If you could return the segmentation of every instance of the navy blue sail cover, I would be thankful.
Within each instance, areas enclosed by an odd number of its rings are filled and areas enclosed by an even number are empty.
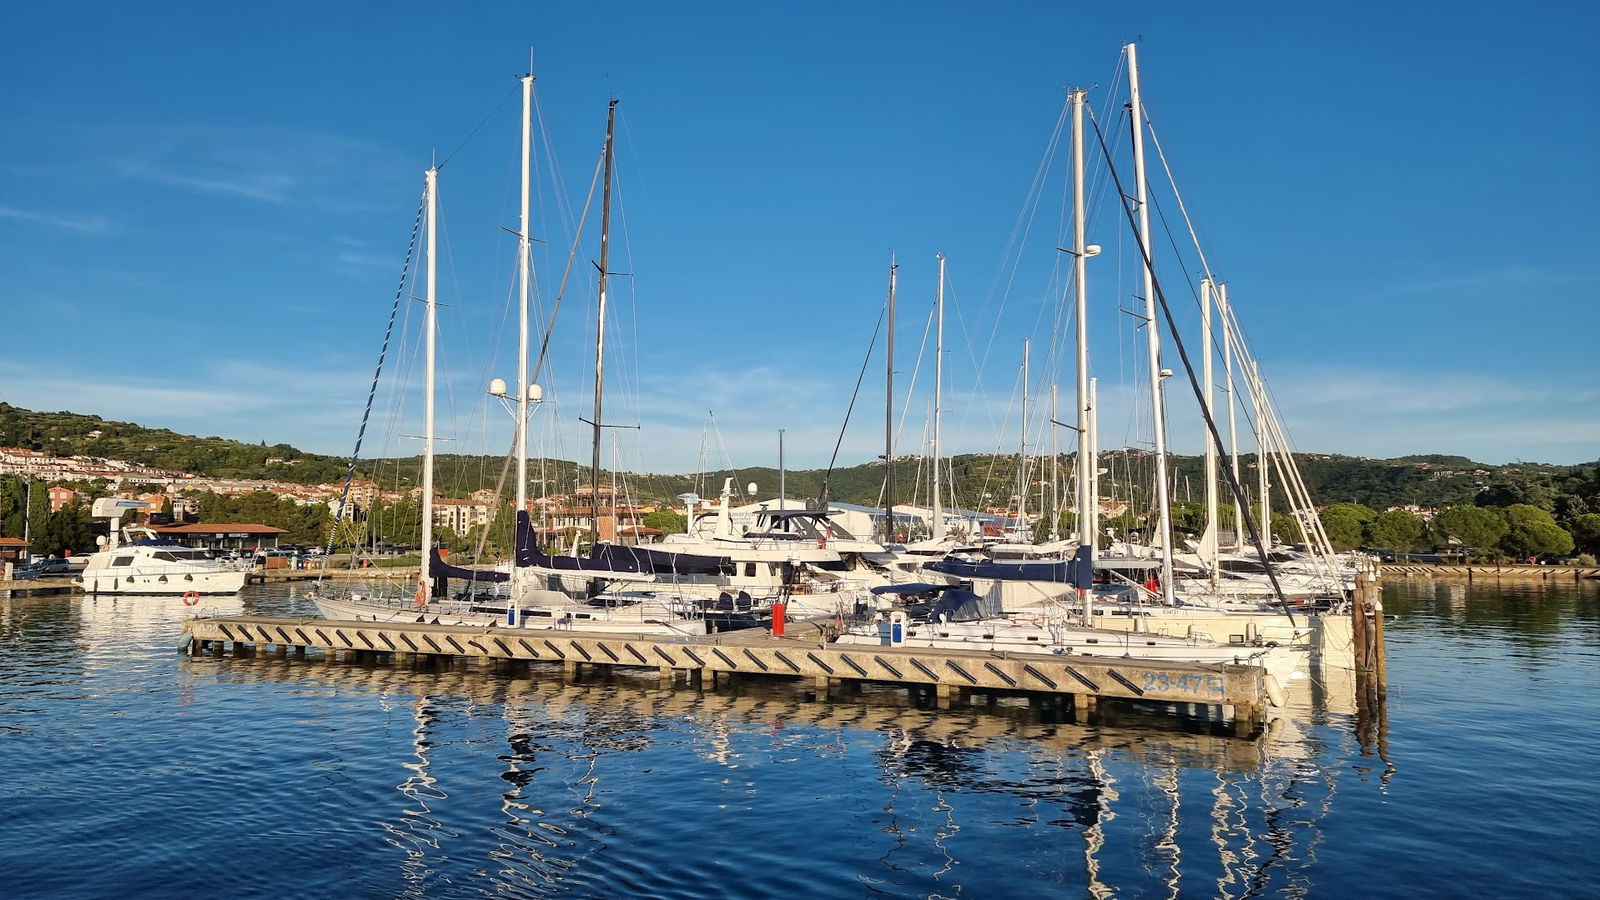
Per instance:
[[[430,578],[446,578],[479,582],[505,582],[509,580],[509,573],[505,572],[476,570],[450,565],[443,560],[438,549],[433,549],[431,555],[429,569]]]
[[[1089,557],[1089,547],[1079,547],[1073,559],[1056,561],[1011,562],[987,560],[967,561],[949,558],[924,563],[924,569],[964,579],[979,578],[998,580],[1014,580],[1045,581],[1065,583],[1081,589],[1090,589],[1093,585],[1093,567]]]
[[[518,511],[517,519],[516,565],[520,567],[536,566],[561,571],[591,572],[598,576],[611,573],[672,575],[677,574],[731,575],[735,571],[729,557],[671,552],[640,546],[624,546],[601,543],[593,545],[586,556],[550,555],[539,551],[529,515],[526,511]]]
[[[876,586],[870,589],[871,593],[877,595],[885,594],[912,595],[951,589],[956,586],[945,583],[907,583]]]
[[[985,607],[983,599],[973,592],[961,589],[954,589],[944,593],[929,609],[927,616],[929,622],[950,621],[958,622],[982,620],[992,614]]]

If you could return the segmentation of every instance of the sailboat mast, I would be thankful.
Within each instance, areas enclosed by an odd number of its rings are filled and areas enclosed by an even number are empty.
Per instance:
[[[1091,411],[1093,384],[1089,377],[1087,327],[1086,261],[1088,254],[1086,235],[1084,152],[1083,146],[1085,91],[1072,91],[1072,145],[1074,228],[1074,271],[1076,339],[1076,386],[1078,451],[1076,461],[1077,481],[1076,512],[1078,543],[1080,549],[1087,547],[1091,566],[1096,554],[1097,519],[1094,495],[1097,472]],[[1092,621],[1092,590],[1079,589],[1085,625]]]
[[[427,590],[433,547],[434,518],[433,512],[435,433],[436,301],[437,166],[426,171],[427,218],[425,314],[425,367],[423,452],[421,480],[422,504],[420,553],[419,591]]]
[[[1266,400],[1260,374],[1258,361],[1251,361],[1251,384],[1257,430],[1257,462],[1259,491],[1261,547],[1263,553],[1270,549],[1272,541],[1270,511],[1268,439],[1265,420]]]
[[[1050,392],[1050,451],[1051,455],[1050,472],[1050,503],[1048,540],[1054,543],[1059,537],[1058,530],[1060,518],[1059,463],[1059,453],[1058,438],[1055,423],[1058,419],[1058,385],[1052,382]]]
[[[943,541],[945,530],[941,491],[942,490],[941,471],[943,463],[941,445],[942,372],[944,321],[944,292],[946,259],[943,254],[936,254],[938,265],[938,277],[936,293],[936,332],[935,375],[933,405],[933,419],[932,522],[931,537],[934,542]]]
[[[1089,378],[1089,384],[1087,432],[1088,436],[1088,455],[1090,466],[1088,477],[1088,507],[1090,523],[1088,544],[1091,562],[1097,558],[1098,546],[1098,512],[1099,506],[1098,471],[1098,454],[1099,450],[1097,412],[1097,379]]]
[[[528,364],[529,343],[530,265],[531,124],[533,75],[529,73],[521,78],[523,98],[523,118],[521,132],[521,155],[522,169],[519,230],[519,331],[517,408],[515,513],[520,514],[527,509],[527,441],[530,395]]]
[[[896,291],[897,263],[892,255],[887,303],[886,383],[884,479],[885,524],[884,528],[885,542],[894,540],[893,412],[894,370],[895,300]]]
[[[591,509],[591,547],[600,541],[599,516],[599,489],[600,483],[605,322],[606,318],[609,239],[611,211],[611,196],[614,162],[614,122],[617,99],[609,101],[606,136],[604,146],[604,167],[603,196],[598,285],[596,355],[592,426]]]
[[[1018,470],[1018,508],[1016,524],[1017,529],[1025,529],[1027,517],[1026,511],[1028,488],[1027,463],[1027,436],[1031,339],[1025,339],[1024,343],[1021,375],[1022,387],[1021,421]],[[1023,541],[1031,543],[1031,537]]]
[[[784,429],[780,428],[778,432],[779,492],[778,507],[780,511],[786,509],[786,471],[784,449]]]
[[[1223,327],[1224,366],[1225,370],[1224,390],[1228,395],[1228,416],[1230,463],[1233,483],[1239,483],[1238,441],[1236,415],[1237,402],[1233,374],[1233,341],[1232,330],[1229,324],[1231,314],[1228,301],[1227,284],[1217,285],[1217,305]],[[1236,494],[1233,499],[1234,511],[1234,548],[1236,552],[1243,550],[1244,521],[1243,508]]]
[[[1173,571],[1167,450],[1159,332],[1153,270],[1149,250],[1152,246],[1144,152],[1144,117],[1140,90],[1136,45],[1130,42],[1126,47],[1129,74],[1130,116],[1134,162],[1135,196],[1141,245],[1147,250],[1142,254],[1143,286],[1154,440],[1157,529],[1154,539],[1160,542],[1162,598],[1170,605],[1173,600]]]
[[[1218,466],[1218,448],[1209,427],[1205,436],[1204,474],[1205,480],[1205,498],[1207,515],[1206,542],[1201,551],[1208,555],[1207,565],[1209,573],[1210,586],[1214,591],[1218,586],[1218,549],[1217,535],[1219,512],[1219,500],[1217,488]],[[1201,280],[1203,364],[1203,402],[1207,419],[1214,419],[1213,390],[1214,381],[1213,366],[1213,284],[1209,276]]]

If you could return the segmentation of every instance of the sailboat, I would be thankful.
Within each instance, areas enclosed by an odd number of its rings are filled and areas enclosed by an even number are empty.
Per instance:
[[[842,643],[1022,650],[1070,655],[1129,657],[1181,661],[1262,665],[1281,689],[1301,666],[1301,653],[1227,632],[1221,641],[1206,633],[1166,634],[1137,633],[1094,627],[1091,613],[1098,527],[1093,491],[1093,386],[1087,372],[1085,261],[1092,255],[1086,241],[1082,138],[1086,91],[1072,91],[1074,203],[1076,218],[1074,241],[1078,343],[1078,418],[1080,431],[1077,546],[1070,558],[1040,561],[1009,561],[949,558],[925,565],[929,571],[983,585],[982,594],[962,586],[944,590],[924,618],[907,622],[903,612],[885,611],[877,622],[848,629],[837,639]],[[1070,621],[1063,604],[1006,613],[1007,585],[1019,582],[1042,583],[1055,591],[1057,600],[1074,595],[1084,611],[1081,622]]]
[[[540,560],[526,508],[526,432],[530,402],[538,392],[538,386],[526,383],[529,226],[528,205],[532,86],[532,74],[523,77],[523,196],[520,249],[521,338],[519,342],[519,380],[516,447],[518,466],[516,555],[512,572],[484,571],[449,565],[433,545],[433,471],[435,432],[435,403],[437,166],[426,172],[426,371],[422,473],[421,560],[414,597],[406,598],[356,591],[339,596],[319,590],[310,595],[321,613],[329,619],[372,621],[425,621],[438,624],[505,625],[528,628],[556,628],[633,633],[705,634],[705,623],[694,608],[662,605],[652,597],[590,597],[580,601],[560,591],[543,587],[516,569],[527,569]],[[490,583],[512,582],[510,596],[480,596],[469,590],[460,598],[449,597],[449,580]],[[615,108],[615,100],[611,101],[606,138],[606,176],[609,200]],[[605,239],[602,235],[601,318],[603,324]]]
[[[1320,618],[1294,617],[1294,608],[1309,612],[1318,605],[1315,596],[1333,594],[1333,604],[1340,602],[1338,581],[1315,572],[1290,573],[1266,549],[1268,442],[1274,428],[1257,366],[1251,366],[1246,377],[1262,452],[1258,457],[1260,508],[1247,504],[1240,484],[1232,389],[1233,353],[1243,345],[1226,303],[1226,286],[1214,283],[1208,268],[1201,282],[1203,371],[1194,385],[1207,427],[1205,461],[1207,525],[1194,554],[1174,553],[1164,470],[1165,447],[1159,373],[1160,361],[1155,302],[1162,296],[1150,263],[1150,237],[1143,159],[1143,107],[1140,99],[1136,47],[1130,43],[1125,49],[1129,69],[1135,181],[1136,211],[1123,206],[1141,248],[1152,395],[1155,399],[1157,483],[1159,525],[1150,557],[1160,557],[1160,583],[1158,591],[1131,590],[1093,609],[1084,597],[1076,611],[1098,626],[1176,634],[1201,630],[1304,646],[1314,641],[1318,632],[1338,625]],[[1234,446],[1225,477],[1235,497],[1235,520],[1251,529],[1261,549],[1252,556],[1219,554],[1217,535],[1219,500],[1217,490],[1221,438],[1212,403],[1213,302],[1222,311],[1230,441]],[[1291,460],[1278,462],[1288,482],[1303,488]],[[1186,564],[1192,574],[1178,575],[1176,563]],[[1178,351],[1190,365],[1180,341]]]

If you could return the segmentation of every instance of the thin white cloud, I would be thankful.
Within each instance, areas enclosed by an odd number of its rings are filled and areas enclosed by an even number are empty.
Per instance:
[[[266,171],[202,174],[161,167],[148,162],[135,160],[124,163],[120,168],[122,174],[154,182],[183,188],[202,193],[235,196],[277,204],[287,203],[297,183],[295,178],[285,172]]]
[[[101,371],[86,375],[78,360],[63,365],[0,363],[0,399],[25,408],[41,410],[63,410],[203,436],[216,435],[246,441],[284,442],[315,452],[335,452],[353,436],[360,412],[355,399],[363,379],[357,372],[306,371],[292,367],[272,368],[256,364],[194,365],[173,376],[157,376],[135,371]]]
[[[125,154],[112,162],[112,168],[125,177],[208,195],[241,198],[277,205],[303,204],[343,210],[368,209],[355,186],[376,176],[392,162],[388,153],[374,144],[342,136],[274,126],[219,126],[192,124],[121,128],[108,143]]]
[[[1590,461],[1600,455],[1600,387],[1519,380],[1514,374],[1504,374],[1319,367],[1289,370],[1272,379],[1274,397],[1299,450],[1385,457],[1422,453],[1458,454],[1491,464],[1517,459],[1573,464]]]
[[[1569,286],[1595,283],[1595,275],[1557,271],[1545,268],[1520,264],[1509,264],[1491,268],[1452,274],[1444,277],[1419,279],[1395,285],[1390,292],[1397,294],[1429,294],[1445,292],[1469,292],[1485,290],[1501,290]]]
[[[341,249],[335,253],[335,262],[342,267],[354,270],[367,270],[378,269],[388,271],[397,270],[398,262],[395,256],[350,249]]]
[[[1572,464],[1600,457],[1600,388],[1556,389],[1478,374],[1428,374],[1322,367],[1281,373],[1274,386],[1275,397],[1296,450],[1387,458],[1416,453],[1459,454],[1492,464],[1519,459]],[[353,442],[371,374],[347,359],[317,368],[239,360],[198,363],[171,377],[133,371],[103,371],[87,376],[73,367],[0,362],[0,398],[28,409],[64,409],[196,434],[288,443],[305,450],[343,456]],[[778,367],[754,366],[730,375],[707,368],[658,373],[644,383],[642,396],[608,396],[608,423],[642,427],[608,432],[603,450],[604,464],[634,471],[677,473],[777,464],[777,428],[785,429],[786,462],[794,470],[828,465],[854,378],[797,377]],[[1015,398],[978,392],[947,392],[944,453],[1015,453],[1019,438]],[[441,452],[504,453],[512,431],[508,420],[476,389],[463,388],[441,400]],[[588,460],[589,399],[581,386],[572,396],[550,396],[534,418],[535,447],[568,459]],[[1100,388],[1101,449],[1149,445],[1148,405],[1137,385],[1107,384]],[[384,386],[374,408],[365,454],[415,454],[419,415],[414,385],[399,396]],[[841,467],[873,460],[883,451],[881,394],[861,401],[838,454]],[[1179,391],[1169,395],[1169,427],[1173,452],[1198,454],[1203,432],[1191,398]],[[925,452],[924,409],[907,416],[895,450],[904,455]],[[1029,446],[1042,450],[1050,444],[1043,405],[1034,410]],[[1061,452],[1072,452],[1074,434],[1062,428],[1057,435]],[[1254,450],[1245,420],[1241,417],[1241,449]],[[476,385],[479,379],[456,373],[442,381]]]
[[[70,213],[50,213],[25,210],[7,206],[0,206],[0,218],[10,219],[35,224],[40,224],[59,229],[85,234],[103,234],[109,230],[109,222],[104,216]]]

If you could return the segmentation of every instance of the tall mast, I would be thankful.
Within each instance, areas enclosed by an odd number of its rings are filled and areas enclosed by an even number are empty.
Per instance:
[[[943,254],[936,254],[938,265],[938,278],[936,294],[936,346],[933,407],[932,529],[931,538],[935,543],[944,540],[945,530],[941,491],[941,471],[943,463],[941,445],[942,366],[943,350],[945,265],[946,260]]]
[[[604,148],[604,168],[603,197],[598,286],[596,354],[592,425],[593,429],[591,480],[591,548],[600,541],[599,517],[599,490],[600,482],[605,323],[606,315],[609,238],[611,210],[611,191],[614,161],[614,119],[617,99],[609,101],[607,127]]]
[[[1259,491],[1261,551],[1264,555],[1270,548],[1272,540],[1270,513],[1268,438],[1264,417],[1266,413],[1266,400],[1259,370],[1259,362],[1253,360],[1251,364],[1251,385],[1257,431],[1257,462]]]
[[[1224,365],[1225,369],[1224,390],[1228,396],[1228,416],[1230,463],[1233,482],[1239,483],[1238,439],[1236,417],[1237,398],[1235,393],[1233,373],[1233,341],[1232,330],[1229,326],[1231,313],[1228,301],[1227,284],[1217,285],[1217,303],[1223,330]],[[1236,493],[1233,497],[1234,515],[1234,550],[1239,553],[1243,548],[1244,523],[1243,508]]]
[[[784,429],[780,428],[778,432],[779,491],[779,502],[778,507],[780,511],[786,509],[786,472],[784,450]]]
[[[521,78],[523,93],[523,117],[521,133],[522,174],[519,231],[519,332],[517,406],[515,514],[520,514],[527,509],[527,440],[530,394],[528,366],[529,338],[530,250],[531,136],[531,113],[533,77],[530,72]],[[513,574],[519,570],[512,565]]]
[[[1028,488],[1026,444],[1027,442],[1030,362],[1031,339],[1025,339],[1024,344],[1021,376],[1022,382],[1021,427],[1021,438],[1019,447],[1018,484],[1018,510],[1016,527],[1023,530],[1026,525],[1026,512]],[[1024,541],[1031,543],[1031,538]]]
[[[885,522],[884,530],[885,542],[891,542],[894,537],[893,419],[895,300],[897,265],[892,254],[887,302],[886,385],[885,445],[885,480],[884,484]]]
[[[1072,91],[1072,148],[1074,223],[1074,270],[1076,341],[1076,384],[1078,452],[1076,462],[1077,480],[1076,513],[1079,550],[1086,547],[1092,564],[1096,554],[1097,515],[1094,496],[1097,474],[1092,417],[1092,400],[1093,384],[1088,375],[1086,263],[1087,259],[1083,130],[1083,117],[1086,91]],[[1079,590],[1086,625],[1092,620],[1092,591]]]
[[[437,179],[437,166],[426,171],[427,217],[425,315],[425,371],[422,479],[421,555],[418,591],[427,590],[433,547],[434,516],[433,511],[435,431],[436,295]]]
[[[1211,429],[1207,427],[1205,437],[1205,449],[1204,468],[1207,521],[1206,533],[1210,542],[1201,548],[1208,556],[1207,565],[1209,573],[1210,586],[1214,591],[1218,586],[1218,547],[1217,534],[1219,514],[1219,499],[1217,489],[1218,465],[1218,448]],[[1203,403],[1207,418],[1214,420],[1213,389],[1213,285],[1209,276],[1201,280],[1203,364]]]
[[[1050,474],[1050,503],[1048,540],[1052,542],[1058,539],[1058,525],[1060,520],[1059,469],[1059,450],[1055,423],[1058,419],[1057,384],[1052,383],[1050,390],[1050,451],[1051,455]]]
[[[1161,576],[1163,600],[1170,605],[1173,600],[1173,574],[1167,451],[1159,331],[1151,253],[1152,247],[1145,168],[1143,132],[1144,122],[1135,44],[1126,44],[1129,74],[1130,114],[1134,160],[1135,195],[1142,248],[1143,287],[1153,424],[1157,513],[1157,531],[1154,538],[1160,542],[1162,567]]]

